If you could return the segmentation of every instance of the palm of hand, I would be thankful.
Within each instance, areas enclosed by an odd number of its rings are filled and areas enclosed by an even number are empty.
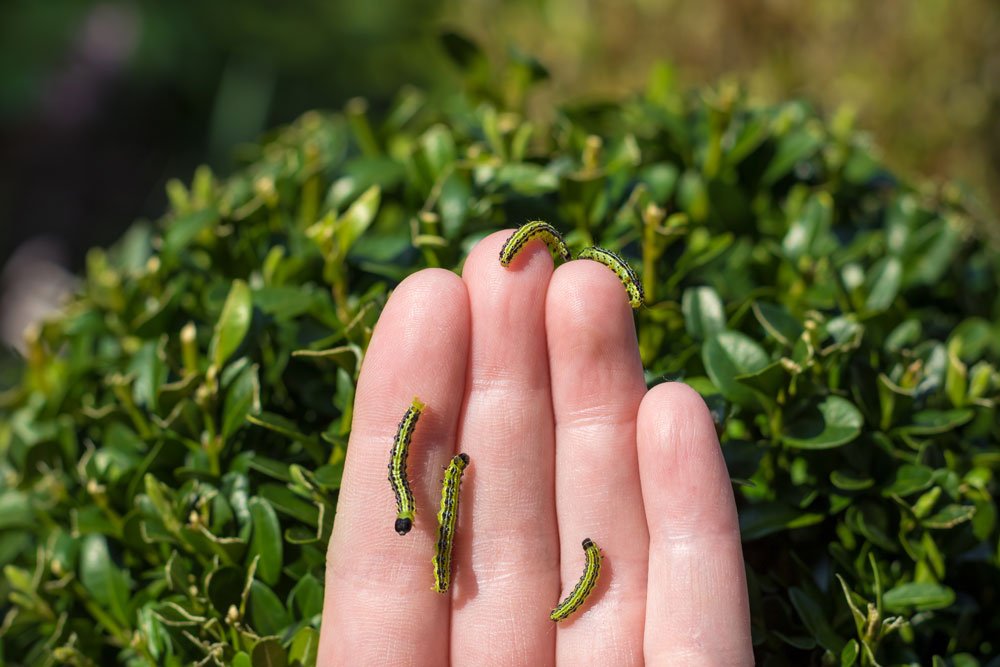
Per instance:
[[[531,242],[506,270],[496,259],[506,232],[485,238],[471,251],[461,278],[442,270],[423,270],[396,288],[376,328],[359,379],[352,432],[329,553],[319,661],[320,665],[585,664],[752,665],[746,585],[732,490],[710,416],[699,395],[681,384],[664,384],[646,392],[631,311],[616,276],[598,263],[575,260],[554,270],[544,244]],[[472,459],[463,483],[451,588],[444,596],[431,591],[441,470],[459,450]],[[417,427],[409,458],[409,474],[418,512],[412,531],[402,538],[393,531],[394,501],[384,473],[397,422],[415,394],[428,406]],[[588,536],[605,554],[601,577],[588,601],[569,621],[556,625],[548,613],[581,576],[584,560],[580,542]]]

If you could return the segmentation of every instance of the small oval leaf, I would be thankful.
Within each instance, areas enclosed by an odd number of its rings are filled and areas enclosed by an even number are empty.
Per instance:
[[[253,528],[250,546],[247,556],[247,562],[252,561],[255,557],[260,556],[257,568],[257,577],[262,581],[273,586],[280,578],[283,561],[283,542],[281,528],[276,512],[269,503],[255,496],[249,502],[249,508],[251,515]]]
[[[288,661],[286,653],[278,640],[271,638],[267,638],[257,643],[253,650],[251,658],[252,667],[287,667]]]
[[[892,612],[906,612],[912,610],[922,611],[940,609],[950,606],[955,601],[955,593],[951,588],[938,584],[922,582],[911,582],[894,587],[885,593],[883,597],[883,603],[886,609]]]
[[[702,349],[703,361],[708,375],[724,397],[733,402],[746,406],[756,404],[757,400],[753,391],[739,382],[736,377],[760,371],[769,364],[770,360],[764,350],[758,343],[741,333],[734,331],[721,331],[707,340]]]
[[[239,347],[249,329],[252,313],[252,294],[247,284],[240,279],[233,282],[216,325],[210,347],[210,357],[212,364],[219,369]]]
[[[80,580],[86,590],[100,606],[110,611],[116,620],[126,626],[131,625],[127,610],[130,593],[130,584],[127,574],[116,566],[110,554],[106,539],[103,535],[93,534],[85,538],[81,547],[79,556]]]
[[[686,289],[682,298],[682,310],[687,331],[696,340],[703,340],[726,328],[725,308],[721,299],[714,288],[705,286]]]
[[[861,432],[863,417],[861,413],[850,401],[838,396],[829,396],[818,403],[812,402],[805,410],[799,413],[787,427],[782,437],[784,443],[789,446],[804,449],[827,449],[842,446],[854,440]]]
[[[253,629],[261,635],[280,635],[287,626],[291,624],[291,619],[284,605],[274,592],[266,585],[259,581],[252,581],[249,598],[249,616]],[[256,658],[256,649],[254,655]]]
[[[933,479],[934,471],[927,466],[916,464],[902,464],[897,470],[894,482],[882,490],[882,495],[888,497],[894,495],[905,497],[924,490],[930,486]]]
[[[289,658],[292,662],[304,666],[316,665],[318,656],[319,634],[316,629],[309,627],[304,627],[293,638],[289,651]]]

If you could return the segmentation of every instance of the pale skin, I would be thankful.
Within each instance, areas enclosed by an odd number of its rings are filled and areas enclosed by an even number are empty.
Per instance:
[[[506,269],[497,260],[508,231],[487,236],[471,251],[460,276],[435,268],[415,273],[396,288],[378,322],[358,382],[352,431],[329,551],[319,665],[657,665],[753,665],[747,591],[733,491],[710,414],[699,395],[681,383],[665,383],[646,391],[631,308],[617,276],[595,261],[573,261],[555,268],[544,243],[531,241]],[[462,485],[451,588],[445,595],[430,590],[442,468],[460,451],[471,459]],[[413,435],[408,468],[418,514],[409,535],[394,532],[395,502],[385,473],[395,427],[415,395],[428,405]],[[578,580],[585,564],[581,541],[590,536],[605,555],[600,579],[588,602],[569,620],[556,625],[548,614]]]

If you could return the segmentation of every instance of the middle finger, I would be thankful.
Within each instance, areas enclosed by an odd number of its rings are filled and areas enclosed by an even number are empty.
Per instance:
[[[558,543],[554,505],[554,456],[552,410],[545,331],[545,299],[553,264],[544,243],[530,242],[507,268],[500,266],[499,250],[510,231],[493,234],[476,245],[467,260],[462,274],[470,295],[471,333],[465,404],[459,432],[459,447],[471,457],[462,501],[468,511],[461,511],[455,549],[455,595],[452,608],[452,664],[495,664],[541,665],[553,662],[555,639],[548,616],[551,597],[558,595]]]

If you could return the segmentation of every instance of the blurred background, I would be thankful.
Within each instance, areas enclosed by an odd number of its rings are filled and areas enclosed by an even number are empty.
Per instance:
[[[253,140],[268,127],[291,120],[307,109],[338,107],[351,97],[365,96],[377,109],[404,83],[436,90],[457,84],[436,38],[444,27],[470,36],[498,61],[513,49],[538,57],[553,76],[530,106],[542,116],[560,101],[616,97],[640,89],[656,62],[671,63],[681,84],[693,87],[726,78],[737,80],[760,102],[803,96],[827,114],[847,106],[857,114],[859,126],[870,131],[886,162],[905,179],[962,182],[988,211],[1000,205],[1000,4],[996,0],[840,1],[804,3],[799,0],[387,0],[300,0],[290,3],[267,0],[173,0],[169,3],[83,0],[4,0],[0,5],[0,341],[17,342],[23,327],[70,289],[88,246],[111,243],[135,218],[158,216],[165,206],[164,183],[173,176],[187,181],[196,164],[207,163],[223,174],[235,167],[239,143]]]

